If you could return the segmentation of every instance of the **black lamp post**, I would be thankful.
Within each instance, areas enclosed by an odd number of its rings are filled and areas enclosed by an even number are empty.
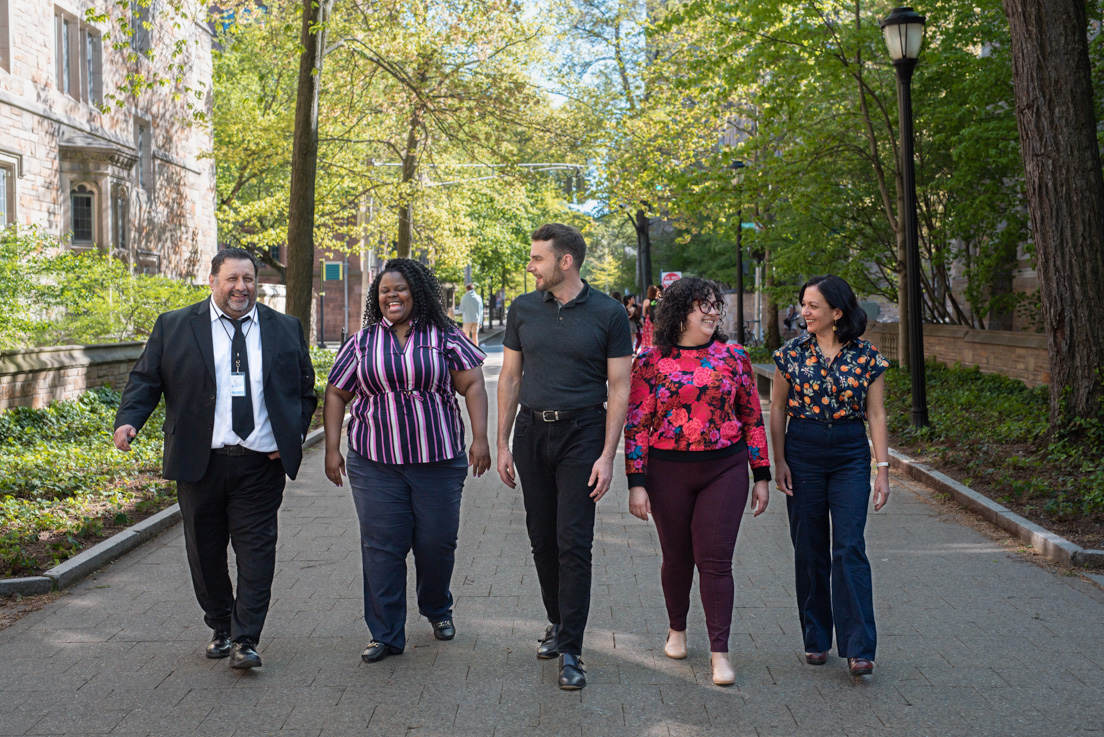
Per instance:
[[[739,206],[738,211],[736,242],[737,255],[736,268],[737,300],[736,305],[737,337],[739,345],[746,345],[744,314],[744,296],[742,250],[742,232],[743,228],[742,217],[742,206]],[[739,187],[742,181],[746,164],[740,160],[736,160],[730,166],[734,171],[733,184]]]
[[[898,91],[901,160],[900,164],[904,189],[904,209],[900,216],[904,218],[906,254],[906,274],[908,321],[907,325],[912,395],[912,420],[914,427],[921,428],[929,425],[926,395],[925,371],[925,357],[923,345],[920,258],[918,242],[917,206],[914,165],[914,140],[911,95],[911,80],[923,40],[925,18],[908,7],[897,7],[880,23],[896,72]]]

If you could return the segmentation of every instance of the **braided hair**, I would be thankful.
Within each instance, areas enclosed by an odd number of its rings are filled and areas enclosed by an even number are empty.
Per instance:
[[[445,332],[456,329],[456,325],[446,316],[442,303],[442,291],[438,281],[432,271],[420,262],[406,258],[394,258],[387,261],[383,268],[371,283],[365,306],[363,329],[382,322],[383,315],[379,305],[379,286],[383,275],[389,272],[399,273],[410,287],[413,303],[411,323],[415,325],[433,325]]]
[[[699,301],[708,302],[723,301],[723,290],[716,282],[694,277],[687,277],[677,280],[665,290],[661,305],[653,316],[654,326],[654,345],[659,348],[664,357],[669,356],[678,343],[686,326],[689,315],[695,308],[695,303]],[[713,337],[718,342],[727,342],[727,336],[718,324]]]

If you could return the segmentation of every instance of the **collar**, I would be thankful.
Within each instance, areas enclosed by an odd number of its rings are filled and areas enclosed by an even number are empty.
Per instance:
[[[807,333],[805,336],[797,338],[798,344],[804,347],[810,347],[819,350],[819,346],[815,340],[815,334]],[[849,347],[857,346],[857,339],[853,339],[843,343],[841,343],[840,349],[841,351]]]
[[[381,316],[380,320],[378,324],[382,325],[386,330],[391,330],[395,324],[386,318]],[[412,318],[409,322],[410,329],[413,329],[416,325],[416,321]]]
[[[230,320],[234,319],[224,313],[217,305],[212,298],[210,301],[210,312],[211,322],[214,323],[224,316]],[[255,302],[252,309],[244,317],[249,317],[251,322],[256,323],[258,322],[258,316],[257,303]]]
[[[583,288],[575,298],[568,302],[564,303],[563,307],[567,307],[585,303],[589,297],[590,291],[590,286],[586,280],[582,278]],[[554,293],[550,290],[542,293],[544,302],[555,301]]]
[[[673,346],[678,349],[683,351],[694,350],[699,350],[706,349],[710,347],[715,343],[716,339],[715,335],[705,344],[694,346],[689,346],[677,345]]]

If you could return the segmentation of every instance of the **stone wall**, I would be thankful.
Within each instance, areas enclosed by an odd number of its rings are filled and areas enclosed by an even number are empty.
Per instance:
[[[1049,359],[1046,336],[1042,334],[1007,331],[987,331],[958,326],[926,324],[924,328],[924,345],[926,357],[948,365],[960,364],[965,367],[977,366],[984,373],[998,373],[1021,380],[1028,386],[1049,384]],[[898,359],[898,323],[873,323],[863,337],[874,343],[884,355],[893,360]]]
[[[131,369],[144,347],[145,342],[132,342],[83,346],[60,346],[0,352],[0,410],[18,406],[43,407],[55,400],[73,399],[88,389],[108,385],[120,391],[125,386]]]

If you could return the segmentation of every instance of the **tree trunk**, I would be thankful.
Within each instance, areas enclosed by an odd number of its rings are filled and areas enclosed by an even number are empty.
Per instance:
[[[1056,430],[1075,418],[1099,418],[1104,402],[1104,383],[1099,372],[1104,360],[1104,248],[1104,184],[1094,110],[1085,0],[1002,0],[1010,26],[1014,90],[1030,217],[1050,364],[1050,423]]]
[[[645,208],[637,209],[633,223],[637,238],[637,275],[639,291],[642,300],[646,294],[648,286],[652,284],[653,278],[650,235],[650,219]]]
[[[771,350],[776,350],[782,346],[782,338],[778,318],[779,306],[774,292],[772,288],[774,284],[771,262],[771,254],[769,250],[764,253],[763,267],[767,298],[766,317],[767,324],[766,341],[766,347]]]
[[[303,0],[303,17],[301,33],[302,52],[300,61],[291,169],[288,236],[288,250],[286,262],[286,313],[300,319],[305,334],[310,334],[314,252],[315,191],[318,147],[318,116],[320,79],[325,41],[325,30],[333,0]]]
[[[410,258],[413,236],[413,183],[418,171],[421,143],[422,113],[420,109],[415,109],[409,124],[406,146],[402,159],[402,168],[401,181],[403,185],[403,200],[398,207],[398,231],[396,245],[396,255],[401,258]],[[419,81],[423,80],[425,75],[419,75]]]

